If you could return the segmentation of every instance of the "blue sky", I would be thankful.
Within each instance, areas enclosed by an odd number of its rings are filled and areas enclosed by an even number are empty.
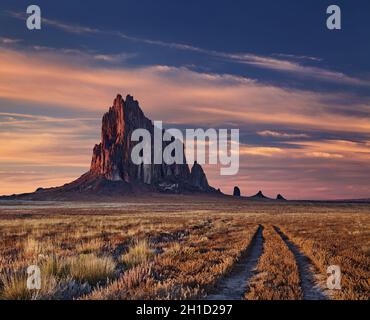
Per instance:
[[[235,184],[240,184],[247,194],[262,189],[271,195],[280,192],[291,198],[336,198],[369,196],[370,96],[370,19],[370,3],[366,1],[284,1],[52,1],[38,1],[42,14],[42,31],[29,31],[24,24],[27,1],[2,1],[0,5],[0,47],[3,63],[11,69],[4,71],[0,85],[0,142],[4,157],[0,156],[0,177],[10,190],[0,189],[0,193],[18,192],[18,179],[29,179],[22,191],[33,190],[41,184],[52,185],[72,178],[87,170],[94,141],[99,140],[100,118],[117,92],[134,94],[149,117],[182,127],[239,127],[243,146],[241,171],[237,177],[226,178],[217,176],[218,169],[206,168],[211,182],[229,192]],[[30,156],[49,155],[48,161],[27,163],[16,157],[24,143],[16,134],[27,130],[31,139]],[[340,5],[342,12],[342,30],[330,31],[326,28],[326,8],[331,4]],[[58,151],[57,142],[61,132],[72,145],[63,154]],[[12,135],[18,139],[8,151],[8,137]],[[79,122],[80,128],[70,125],[70,121]],[[45,75],[39,70],[50,70]],[[43,141],[39,135],[48,135]]]
[[[61,2],[37,1],[45,18],[59,21],[68,25],[78,25],[105,31],[119,31],[133,37],[173,43],[185,44],[207,50],[221,51],[231,53],[242,52],[263,55],[282,54],[317,57],[323,60],[320,65],[353,75],[359,75],[370,72],[367,58],[370,52],[368,12],[370,11],[370,4],[366,1],[336,1],[343,11],[343,29],[339,32],[325,29],[326,7],[334,1],[235,1],[231,4],[227,1],[144,1],[140,1],[67,1]],[[5,11],[24,12],[29,1],[2,1],[1,8],[3,13],[1,33],[5,37],[22,38],[26,43],[50,46],[61,48],[69,47],[83,50],[87,48],[105,53],[118,54],[124,51],[142,54],[134,62],[139,64],[168,63],[175,65],[192,64],[196,61],[205,63],[204,57],[188,51],[184,55],[177,50],[166,49],[162,46],[144,45],[140,42],[117,40],[117,37],[106,37],[97,42],[96,37],[70,34],[44,24],[42,32],[31,33],[24,28],[24,24],[7,15]],[[235,70],[219,61],[208,66],[224,71]]]

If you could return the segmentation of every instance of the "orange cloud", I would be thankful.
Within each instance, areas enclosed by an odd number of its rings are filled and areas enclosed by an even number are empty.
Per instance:
[[[287,129],[341,133],[370,134],[370,118],[350,113],[354,109],[365,112],[370,104],[363,102],[348,106],[339,102],[337,96],[300,90],[290,90],[259,83],[253,80],[235,76],[198,73],[187,69],[164,66],[113,69],[96,66],[88,56],[64,55],[53,52],[31,52],[26,54],[13,50],[3,49],[0,53],[0,98],[25,105],[38,104],[58,110],[105,112],[116,93],[131,93],[139,100],[144,111],[150,118],[176,124],[191,124],[199,127],[222,125],[228,122],[245,127],[251,126],[275,128],[285,128],[280,131],[261,131],[265,137],[305,139],[305,141],[288,141],[289,147],[241,145],[241,171],[237,177],[219,177],[217,168],[207,167],[207,173],[211,182],[229,193],[234,185],[239,185],[250,194],[260,189],[265,189],[270,193],[284,192],[290,198],[320,197],[319,190],[340,185],[342,190],[351,194],[366,194],[368,187],[366,172],[370,172],[369,142],[361,143],[342,140],[307,141],[308,136],[290,136],[283,131]],[[100,123],[99,117],[92,123],[77,119],[65,119],[48,116],[35,117],[28,114],[31,110],[23,109],[23,115],[13,113],[0,104],[0,109],[8,111],[0,114],[0,194],[35,190],[38,186],[49,186],[62,184],[71,180],[88,169],[93,145],[99,141]],[[343,196],[337,190],[328,196],[333,198]],[[342,172],[334,175],[333,170]],[[64,148],[59,148],[62,140]],[[343,102],[349,97],[343,96]]]
[[[350,109],[364,110],[364,105],[341,106],[336,98],[335,107],[348,113],[333,113],[327,101],[335,99],[334,95],[287,89],[261,84],[253,80],[235,76],[198,73],[187,69],[162,66],[156,66],[137,68],[122,68],[110,69],[96,66],[85,57],[69,55],[69,63],[65,62],[66,56],[52,52],[42,52],[25,54],[12,50],[3,50],[0,54],[0,98],[51,105],[55,108],[78,108],[82,110],[106,110],[115,94],[119,92],[132,94],[139,99],[146,113],[154,119],[175,123],[208,123],[214,125],[224,123],[225,119],[239,123],[252,123],[285,125],[291,128],[354,132],[370,133],[370,118],[350,114]],[[197,112],[197,117],[193,118],[193,112]]]
[[[365,161],[365,162],[370,160],[370,147],[363,143],[345,140],[323,140],[319,141],[312,141],[290,142],[286,142],[289,144],[302,147],[303,154],[309,156],[327,158],[346,158],[351,159],[354,161]]]
[[[245,155],[264,156],[271,157],[275,155],[284,153],[284,150],[280,148],[274,147],[257,147],[245,146],[241,146],[240,149],[240,155]]]

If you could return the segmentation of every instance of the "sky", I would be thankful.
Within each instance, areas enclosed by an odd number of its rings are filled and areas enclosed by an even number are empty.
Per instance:
[[[236,176],[221,176],[218,166],[204,166],[210,183],[228,194],[238,184],[243,195],[253,195],[259,190],[274,198],[279,192],[289,199],[337,199],[370,197],[370,1],[281,0],[277,1],[181,1],[160,0],[156,1],[37,1],[31,3],[41,6],[42,30],[28,30],[26,26],[26,9],[30,2],[2,0],[0,4],[0,194],[30,192],[39,187],[57,186],[74,180],[89,169],[93,146],[100,141],[101,117],[108,109],[117,93],[133,95],[149,119],[163,121],[168,128],[238,128],[240,132],[240,170]],[[326,8],[332,4],[340,5],[342,15],[342,29],[329,31],[326,26]]]

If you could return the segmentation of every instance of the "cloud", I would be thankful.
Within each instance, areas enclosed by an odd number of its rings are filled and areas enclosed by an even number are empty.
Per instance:
[[[66,32],[79,34],[90,33],[97,33],[95,34],[101,33],[101,31],[97,29],[84,26],[82,26],[71,24],[66,23],[59,21],[42,17],[42,24],[44,24],[49,25],[64,31]],[[8,11],[5,12],[10,16],[21,20],[25,20],[26,16],[26,14],[22,12]]]
[[[298,60],[318,61],[318,62],[322,61],[322,59],[317,57],[302,55],[285,54],[281,53],[277,53],[272,55],[274,56],[286,58]]]
[[[4,49],[0,53],[0,98],[54,106],[60,108],[100,111],[105,110],[116,93],[130,93],[138,97],[144,109],[153,119],[176,124],[193,123],[207,124],[211,126],[221,125],[226,119],[237,124],[259,124],[289,126],[290,130],[316,130],[370,133],[370,119],[353,113],[353,109],[364,109],[363,105],[369,105],[369,101],[362,101],[349,105],[352,96],[343,96],[343,104],[337,99],[337,95],[281,88],[260,83],[252,79],[230,75],[201,73],[182,68],[163,66],[155,66],[132,68],[105,68],[92,65],[77,53],[66,61],[63,54],[46,51],[25,54],[15,50]],[[192,115],[194,111],[198,114],[196,120]]]
[[[64,48],[57,48],[35,45],[29,48],[30,52],[34,51],[42,53],[47,53],[52,54],[59,57],[63,57],[70,56],[72,59],[77,60],[77,57],[82,63],[98,61],[106,62],[114,64],[125,62],[130,59],[131,59],[137,55],[133,53],[124,53],[124,52],[117,54],[105,54],[97,53],[96,51],[87,49],[83,51],[78,49]]]
[[[16,44],[22,41],[19,39],[8,38],[4,37],[0,37],[0,44],[5,45],[11,45]]]
[[[252,54],[236,54],[218,53],[219,56],[244,64],[253,65],[253,66],[267,69],[292,73],[299,75],[308,77],[351,85],[370,86],[370,81],[348,76],[341,72],[333,71],[317,67],[305,66],[295,61],[278,59],[272,57],[260,56]]]
[[[346,159],[351,161],[366,162],[370,159],[370,149],[365,141],[363,142],[356,142],[345,140],[326,139],[321,140],[285,142],[284,146],[275,147],[269,146],[254,146],[241,144],[240,149],[240,153],[241,155],[266,157],[298,159],[307,158],[338,159]]]
[[[343,158],[344,156],[340,154],[336,154],[324,152],[309,152],[311,153],[306,153],[307,156],[310,157],[320,158],[333,159]]]
[[[289,133],[266,130],[263,130],[265,131],[260,131],[256,133],[259,135],[265,137],[282,138],[286,139],[295,138],[308,138],[309,136],[309,135],[301,133]]]
[[[113,63],[120,63],[129,59],[135,56],[134,54],[121,53],[119,54],[94,54],[93,57],[96,60],[98,60]]]
[[[113,36],[130,41],[173,49],[192,52],[207,55],[216,58],[224,59],[230,62],[249,65],[260,68],[283,72],[287,72],[301,76],[350,85],[366,86],[370,86],[370,81],[358,78],[352,77],[341,72],[328,70],[323,68],[302,65],[299,61],[303,61],[308,60],[312,62],[319,62],[322,60],[316,57],[300,56],[289,54],[273,54],[269,56],[258,55],[250,53],[232,53],[206,49],[192,45],[173,42],[168,42],[132,36],[120,31],[112,30],[105,30],[67,23],[53,19],[43,18],[43,23],[66,32],[77,34],[90,34],[104,36]],[[8,12],[10,16],[20,19],[24,19],[24,14],[17,12]]]
[[[282,154],[284,152],[283,149],[275,147],[270,147],[248,146],[244,145],[240,147],[240,155],[250,155],[257,156],[272,157],[278,154]]]
[[[365,142],[357,142],[342,140],[326,140],[318,141],[291,142],[289,146],[272,147],[264,146],[240,145],[240,161],[241,167],[237,176],[218,176],[216,167],[206,166],[206,172],[212,185],[221,186],[222,190],[231,193],[235,185],[240,186],[243,195],[253,195],[260,189],[267,195],[273,197],[280,193],[290,199],[344,199],[367,198],[370,193],[370,186],[368,182],[370,178],[370,149]]]
[[[295,142],[285,142],[288,144],[295,147],[299,147],[301,151],[302,149],[307,157],[308,156],[326,158],[345,158],[349,159],[353,161],[365,162],[370,161],[370,149],[366,142],[367,141],[358,142],[346,140],[330,139],[332,140],[305,141]]]
[[[38,187],[49,187],[63,184],[71,181],[88,170],[93,145],[99,140],[98,126],[100,121],[96,119],[82,118],[61,118],[28,114],[19,114],[12,112],[0,112],[0,194],[8,194],[33,191]]]
[[[131,93],[138,99],[145,113],[153,120],[163,120],[166,124],[196,127],[225,127],[225,123],[232,123],[242,131],[247,129],[281,139],[290,139],[294,133],[313,132],[312,137],[297,136],[281,145],[241,145],[241,168],[238,176],[221,177],[217,168],[205,166],[210,182],[228,192],[237,184],[251,194],[261,189],[272,195],[281,192],[289,198],[358,197],[365,195],[369,188],[370,157],[369,152],[370,130],[370,117],[362,116],[369,108],[369,101],[350,96],[319,93],[310,91],[286,89],[260,83],[252,79],[222,74],[199,73],[188,69],[163,66],[154,66],[131,68],[118,67],[113,69],[97,66],[78,52],[69,53],[67,63],[64,54],[46,50],[24,53],[18,50],[3,49],[0,53],[0,164],[2,172],[0,194],[16,190],[23,191],[33,191],[37,187],[61,184],[76,178],[89,168],[91,157],[91,149],[99,140],[101,116],[108,108],[117,93]],[[365,142],[345,140],[344,134],[360,134]],[[339,138],[330,140],[315,140],[316,133],[325,135],[330,134]],[[34,105],[44,106],[45,115],[32,115]],[[73,116],[54,117],[50,114],[57,110],[59,114],[67,111]],[[96,114],[96,118],[74,116],[86,112]],[[333,190],[324,195],[316,191],[324,187]],[[8,106],[7,101],[18,106],[18,113]],[[265,130],[261,128],[283,128],[277,131]],[[356,115],[355,109],[362,109],[361,115]],[[23,174],[25,183],[19,185]],[[63,148],[59,147],[63,140]]]

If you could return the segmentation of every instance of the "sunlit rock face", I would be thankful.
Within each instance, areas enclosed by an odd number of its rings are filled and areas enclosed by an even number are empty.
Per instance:
[[[180,192],[183,190],[197,191],[215,191],[209,185],[205,174],[202,168],[199,164],[195,163],[191,171],[186,163],[185,154],[183,164],[176,164],[168,165],[164,163],[160,164],[147,164],[137,165],[132,162],[131,157],[131,153],[133,148],[137,142],[131,141],[131,137],[134,130],[139,128],[148,130],[153,138],[154,134],[154,126],[151,120],[146,117],[140,107],[138,101],[128,94],[124,100],[121,95],[117,95],[107,113],[105,113],[102,119],[101,140],[100,144],[96,145],[93,150],[90,172],[92,176],[101,176],[110,181],[123,181],[129,183],[142,183],[154,186],[161,190],[161,186],[166,186],[165,189]],[[171,142],[162,142],[163,150]],[[152,161],[154,153],[152,141]],[[170,188],[166,187],[169,185],[173,186]]]

